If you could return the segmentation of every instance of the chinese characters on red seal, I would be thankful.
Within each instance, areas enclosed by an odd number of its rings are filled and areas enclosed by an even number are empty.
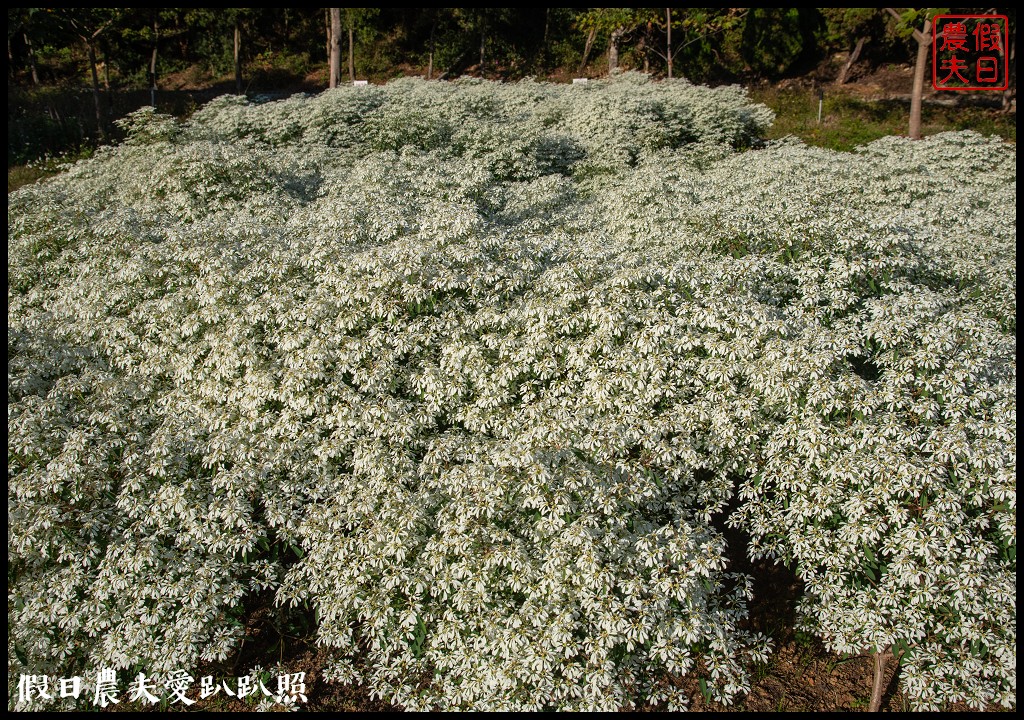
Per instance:
[[[985,90],[1007,90],[1009,83],[1007,52],[1008,42],[1008,21],[1005,15],[938,15],[933,19],[932,38],[933,88],[937,90],[960,91]]]

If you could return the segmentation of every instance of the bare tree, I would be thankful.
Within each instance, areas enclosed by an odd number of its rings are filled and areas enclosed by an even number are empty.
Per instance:
[[[909,128],[909,136],[913,139],[921,139],[921,118],[924,84],[930,44],[932,40],[931,33],[931,21],[929,14],[925,11],[923,25],[921,30],[914,29],[912,33],[914,38],[918,43],[918,48],[915,65],[913,89],[912,88]],[[901,23],[906,22],[906,17],[893,8],[884,9]]]
[[[113,22],[113,18],[109,18],[104,21],[95,13],[88,8],[66,16],[71,27],[85,45],[88,53],[91,72],[94,103],[98,134],[101,140],[106,140],[106,133],[105,122],[100,98],[99,81],[97,68],[96,45],[98,39],[101,35]],[[71,12],[72,8],[64,11]]]

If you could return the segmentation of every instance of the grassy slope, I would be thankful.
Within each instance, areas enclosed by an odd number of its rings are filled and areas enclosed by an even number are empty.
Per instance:
[[[769,140],[794,135],[811,145],[846,151],[885,136],[906,134],[908,130],[909,104],[902,99],[862,99],[854,87],[840,89],[830,88],[824,98],[821,123],[818,122],[818,94],[811,89],[762,87],[751,90],[751,98],[770,107],[778,114],[769,135]],[[946,131],[970,129],[986,135],[997,135],[1011,142],[1016,142],[1016,116],[996,110],[975,106],[957,107],[926,103],[922,110],[922,134],[926,136]]]

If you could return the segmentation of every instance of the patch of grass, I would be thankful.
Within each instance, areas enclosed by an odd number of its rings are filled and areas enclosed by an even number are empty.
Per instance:
[[[1016,114],[1009,114],[994,110],[970,107],[955,109],[940,108],[955,116],[949,120],[955,125],[955,129],[970,129],[986,135],[997,135],[1010,142],[1016,142]]]
[[[794,633],[794,639],[797,646],[801,651],[810,651],[815,648],[817,640],[813,634],[797,628]]]
[[[818,123],[818,94],[813,89],[761,87],[750,90],[750,98],[766,105],[776,112],[776,119],[768,134],[768,139],[777,139],[794,134],[808,144],[837,150],[846,151],[885,136],[908,134],[909,102],[900,99],[866,100],[832,88],[825,92],[821,119]],[[926,103],[922,110],[922,134],[926,136],[947,131],[969,129],[988,135],[996,135],[1011,142],[1016,142],[1016,115],[989,108],[943,106]]]
[[[776,669],[776,662],[775,657],[773,654],[766,662],[758,662],[754,665],[753,672],[753,678],[755,682],[759,682],[771,676]]]
[[[93,148],[87,146],[74,151],[55,156],[49,155],[39,160],[25,164],[8,165],[8,194],[22,187],[56,175],[64,171],[69,164],[91,157],[94,152]]]
[[[8,168],[8,194],[26,185],[34,183],[42,179],[55,175],[57,170],[35,165],[18,165]]]

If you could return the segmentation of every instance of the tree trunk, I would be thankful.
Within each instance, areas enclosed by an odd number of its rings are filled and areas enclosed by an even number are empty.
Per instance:
[[[157,88],[157,78],[156,74],[158,45],[158,33],[159,27],[157,21],[154,19],[154,42],[152,50],[150,66],[151,100],[151,106],[156,107],[155,97]]]
[[[355,80],[354,63],[354,30],[351,19],[348,30],[348,65],[350,80],[353,84]]]
[[[480,56],[479,65],[481,76],[484,68],[485,56],[485,45],[486,37],[485,32],[481,28],[480,39]]]
[[[331,29],[330,36],[330,69],[329,88],[336,88],[340,77],[340,45],[341,23],[341,8],[330,8]]]
[[[104,85],[104,89],[108,94],[109,98],[110,87],[109,68],[109,54],[106,48],[103,49]]]
[[[110,90],[109,63],[109,46],[105,43],[101,46],[103,54],[103,65],[104,71],[103,76],[104,86],[104,90],[106,98],[106,117],[114,117],[114,100],[113,95]]]
[[[868,37],[860,37],[853,50],[850,54],[846,62],[842,68],[835,82],[835,86],[840,86],[846,83],[848,73],[857,60]]]
[[[36,65],[34,51],[31,42],[26,32],[23,36],[26,46],[30,67],[32,80],[34,85],[38,86],[40,82]]]
[[[624,33],[624,29],[620,27],[613,30],[610,37],[609,50],[609,65],[608,70],[610,75],[618,70],[618,65],[619,51],[618,44],[621,38]]]
[[[1015,57],[1015,43],[1016,33],[1009,33],[1009,45],[1006,51],[1005,60],[1008,64],[1009,71],[1008,78],[1008,87],[1002,94],[1002,110],[1007,113],[1011,112],[1015,112],[1015,98],[1016,80]]]
[[[548,51],[550,16],[550,8],[545,8],[545,20],[543,37],[542,42],[541,59],[542,65],[545,69],[548,65],[549,55]]]
[[[667,45],[666,43],[667,75],[669,80],[673,78],[673,63],[672,40],[672,23],[671,8],[666,8]]]
[[[931,21],[926,18],[921,32],[915,34],[919,44],[915,67],[914,81],[912,94],[909,127],[909,134],[911,138],[916,140],[921,139],[921,118],[924,83],[931,39],[930,29]]]
[[[235,73],[236,95],[242,95],[242,71],[240,53],[241,39],[240,20],[236,15],[234,27],[234,67]]]
[[[583,56],[579,67],[578,74],[582,74],[584,70],[596,36],[596,28],[592,28],[589,32],[585,45]]]
[[[877,651],[873,654],[874,664],[874,668],[872,694],[868,710],[870,712],[879,712],[881,707],[883,696],[884,687],[883,682],[885,669],[890,653]]]
[[[437,21],[436,14],[431,29],[427,77],[427,81],[432,79],[433,64],[435,45],[435,36]]]
[[[101,102],[95,48],[94,43],[91,39],[87,44],[89,58],[91,71],[95,112],[99,137],[102,141],[106,139],[105,125],[103,115]]]

